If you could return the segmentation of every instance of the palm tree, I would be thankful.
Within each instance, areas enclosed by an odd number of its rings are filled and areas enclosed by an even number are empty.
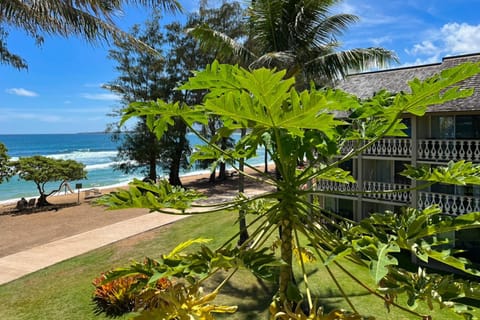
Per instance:
[[[43,43],[43,34],[52,35],[58,35],[66,37],[73,35],[80,36],[93,43],[118,37],[126,37],[135,42],[140,43],[118,28],[112,19],[122,11],[122,4],[135,4],[154,7],[161,6],[164,10],[173,12],[182,10],[178,0],[78,0],[74,1],[60,0],[27,1],[21,0],[8,0],[0,2],[0,63],[8,64],[19,69],[26,68],[27,64],[24,59],[8,50],[6,42],[8,27],[17,28],[24,31],[35,39],[37,43]]]
[[[204,26],[190,30],[191,34],[201,40],[206,48],[214,47],[226,56],[233,55],[237,57],[240,64],[251,69],[262,67],[267,67],[287,70],[286,78],[294,76],[304,85],[313,80],[320,85],[332,85],[335,81],[354,71],[360,71],[370,68],[382,68],[397,60],[394,52],[381,48],[359,48],[347,50],[339,50],[341,43],[336,39],[347,30],[349,26],[359,20],[357,16],[350,14],[330,14],[330,9],[342,0],[252,0],[247,12],[247,21],[250,35],[243,44],[217,31]]]

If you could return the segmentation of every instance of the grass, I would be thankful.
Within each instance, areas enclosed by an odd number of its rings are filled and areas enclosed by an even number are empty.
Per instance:
[[[0,300],[2,304],[0,311],[0,319],[4,320],[67,319],[71,320],[106,319],[102,316],[94,316],[91,298],[93,290],[92,280],[103,272],[113,267],[126,266],[131,259],[140,260],[145,256],[156,257],[171,250],[180,242],[197,237],[213,238],[210,247],[216,247],[237,231],[238,227],[235,223],[236,215],[222,212],[194,216],[145,234],[134,237],[71,259],[34,273],[0,287]],[[256,279],[247,271],[243,270],[236,274],[223,290],[218,302],[231,305],[238,305],[239,310],[236,314],[220,317],[218,319],[266,319],[268,306],[274,290],[271,286]],[[378,319],[402,320],[407,319],[419,319],[395,308],[389,313],[383,305],[382,301],[372,296],[364,289],[355,284],[344,274],[332,266],[332,270],[336,275],[360,313],[366,315],[374,315]],[[321,264],[317,263],[309,266],[310,278],[309,283],[319,303],[328,309],[339,308],[349,309],[347,304]],[[453,314],[443,310],[432,312],[420,308],[420,312],[431,314],[434,319],[454,319]],[[348,269],[368,283],[369,279],[365,270],[353,264],[347,262]]]

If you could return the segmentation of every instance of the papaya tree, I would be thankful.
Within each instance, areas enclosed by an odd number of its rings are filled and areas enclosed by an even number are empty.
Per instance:
[[[272,280],[277,289],[269,309],[271,319],[363,319],[348,295],[342,294],[349,312],[335,309],[328,315],[315,305],[305,264],[313,259],[325,264],[328,271],[333,264],[389,307],[396,306],[421,319],[430,319],[429,315],[421,314],[399,304],[395,297],[405,293],[410,308],[423,301],[432,309],[435,302],[442,308],[447,307],[467,317],[471,316],[471,308],[458,302],[460,298],[480,300],[480,285],[474,281],[431,273],[422,268],[411,272],[402,267],[394,255],[403,249],[424,262],[437,261],[475,277],[480,274],[468,261],[439,246],[446,243],[435,235],[451,231],[480,227],[480,213],[469,213],[458,217],[444,216],[436,206],[421,210],[406,208],[403,213],[377,213],[359,222],[351,221],[323,208],[315,198],[329,192],[316,187],[315,181],[326,180],[344,183],[356,182],[351,173],[340,168],[340,164],[358,155],[385,136],[405,136],[405,127],[400,118],[406,113],[421,117],[430,106],[469,96],[473,91],[458,88],[455,84],[480,72],[480,63],[469,63],[450,69],[423,81],[413,80],[409,83],[411,91],[391,96],[391,103],[385,104],[383,94],[365,102],[340,90],[311,88],[300,92],[296,89],[294,78],[284,78],[287,73],[263,68],[251,71],[237,66],[214,63],[193,75],[179,90],[209,90],[202,104],[186,108],[179,103],[154,102],[133,104],[125,111],[124,120],[134,117],[146,117],[153,131],[160,136],[168,129],[173,117],[181,117],[190,129],[202,138],[195,128],[212,114],[222,118],[223,127],[219,132],[229,135],[232,131],[246,129],[248,133],[238,141],[233,150],[224,150],[212,144],[212,152],[234,161],[255,152],[259,146],[267,145],[269,154],[279,174],[273,177],[254,167],[258,175],[239,172],[247,178],[256,179],[277,188],[249,198],[242,194],[232,202],[219,205],[225,209],[236,210],[248,204],[257,213],[248,225],[249,239],[240,246],[234,244],[235,234],[220,248],[209,248],[203,239],[196,239],[180,245],[168,254],[105,273],[96,284],[95,302],[99,313],[115,310],[113,297],[121,300],[125,307],[120,314],[135,310],[134,319],[158,318],[167,319],[213,319],[213,312],[235,312],[235,307],[215,306],[214,299],[227,280],[240,268],[246,268],[262,279]],[[151,185],[136,180],[128,190],[108,195],[99,202],[112,208],[147,207],[154,211],[163,211],[167,207],[182,209],[178,212],[197,212],[185,193],[162,184]],[[480,166],[461,161],[437,168],[408,167],[403,173],[407,178],[420,180],[426,183],[480,184]],[[374,285],[366,284],[341,263],[345,256],[370,270]],[[227,271],[225,279],[213,292],[202,292],[201,287],[204,281],[220,270]],[[294,256],[300,261],[300,274],[294,272]],[[192,244],[201,245],[198,251],[183,251]],[[345,153],[341,149],[348,144],[355,146]],[[343,285],[334,279],[341,293]],[[129,296],[114,294],[127,291]],[[300,289],[298,279],[302,281],[304,289]]]
[[[56,192],[60,191],[62,185],[65,181],[80,180],[86,178],[85,165],[76,161],[72,160],[56,159],[37,155],[35,156],[19,158],[18,161],[12,162],[12,164],[20,179],[27,181],[32,181],[35,183],[40,196],[37,202],[37,206],[45,206],[51,204],[47,201],[47,197]],[[56,182],[60,181],[59,187],[49,192],[46,189],[46,184],[50,182]]]

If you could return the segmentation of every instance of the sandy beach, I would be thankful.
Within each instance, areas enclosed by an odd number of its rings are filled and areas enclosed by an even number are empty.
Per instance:
[[[6,256],[27,249],[94,229],[142,215],[149,214],[147,209],[106,210],[106,207],[93,206],[90,199],[85,199],[86,192],[82,191],[79,198],[77,193],[51,197],[47,199],[54,204],[75,204],[70,206],[62,208],[57,211],[44,211],[27,214],[14,214],[10,213],[15,204],[4,204],[0,209],[0,225],[2,229],[0,236],[0,257]],[[224,181],[219,181],[213,184],[208,182],[209,174],[189,175],[181,178],[184,187],[198,190],[206,195],[210,201],[222,201],[232,198],[237,194],[238,176],[233,176]],[[272,187],[247,178],[245,185],[245,192],[251,195],[266,191]],[[100,189],[103,194],[108,193],[127,186],[108,188]],[[268,170],[273,173],[273,166]]]

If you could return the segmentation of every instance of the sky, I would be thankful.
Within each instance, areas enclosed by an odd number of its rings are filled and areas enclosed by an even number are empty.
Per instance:
[[[115,70],[115,62],[107,58],[109,45],[103,44],[92,45],[79,38],[64,38],[48,36],[40,47],[20,30],[11,29],[7,43],[9,49],[25,58],[29,66],[27,70],[17,70],[10,66],[0,65],[0,134],[26,134],[101,132],[106,129],[107,124],[117,120],[107,115],[115,108],[119,107],[119,98],[107,90],[102,89],[102,85],[116,79],[119,75]],[[399,67],[441,62],[442,57],[480,52],[480,0],[347,0],[341,2],[337,8],[338,12],[356,14],[359,18],[359,22],[351,26],[343,36],[339,37],[344,49],[375,47],[382,47],[395,52],[401,62],[390,67]],[[115,20],[122,29],[127,30],[135,23],[141,23],[147,18],[145,9],[130,7],[125,9],[123,16]],[[187,12],[196,9],[196,0],[182,0],[181,2]],[[166,20],[182,19],[180,15],[166,17]]]

